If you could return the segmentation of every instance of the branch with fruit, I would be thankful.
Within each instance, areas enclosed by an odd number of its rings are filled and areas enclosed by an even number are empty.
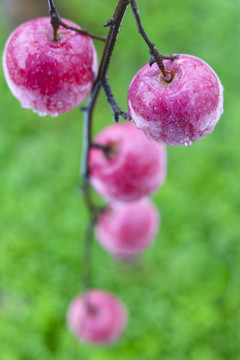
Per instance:
[[[82,167],[82,192],[89,215],[89,223],[86,228],[83,253],[84,265],[82,272],[82,293],[71,302],[67,314],[69,329],[79,339],[87,343],[100,344],[107,344],[117,340],[125,329],[128,317],[125,305],[114,295],[104,290],[93,289],[91,275],[92,250],[94,235],[103,248],[114,256],[129,259],[139,254],[153,242],[160,224],[160,217],[149,197],[163,185],[166,177],[166,146],[189,145],[213,131],[223,111],[223,88],[217,75],[209,65],[195,56],[183,54],[162,55],[148,37],[143,27],[135,0],[118,0],[112,16],[104,25],[108,29],[107,38],[93,35],[67,19],[62,20],[53,1],[48,0],[50,18],[36,18],[21,25],[8,37],[3,54],[3,67],[6,80],[10,90],[20,102],[23,108],[30,108],[41,116],[49,115],[54,117],[78,107],[89,96],[86,106],[82,108],[84,119]],[[108,72],[112,55],[123,18],[129,5],[132,9],[138,30],[149,49],[150,61],[138,71],[130,83],[128,91],[128,112],[123,111],[118,105],[113,95],[108,78]],[[102,87],[116,123],[105,128],[93,140],[93,130],[94,108]],[[104,41],[104,47],[99,66],[96,51],[92,39]],[[100,194],[106,203],[104,207],[96,204],[92,195],[93,189]],[[120,116],[128,121],[119,123]]]

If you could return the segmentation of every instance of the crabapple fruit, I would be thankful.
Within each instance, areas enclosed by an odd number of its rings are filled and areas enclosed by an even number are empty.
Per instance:
[[[53,28],[48,17],[44,17],[31,20],[19,26],[9,37],[6,43],[3,54],[3,68],[6,80],[9,87],[14,96],[19,100],[23,108],[30,108],[42,115],[48,114],[55,117],[59,114],[68,111],[82,103],[91,90],[97,71],[97,58],[96,51],[91,39],[86,36],[60,26],[57,33],[58,38],[56,42],[53,37]],[[72,26],[77,27],[77,25],[68,20],[63,19],[65,23]]]
[[[190,146],[192,142],[196,141],[213,131],[214,128],[223,112],[223,87],[217,75],[207,63],[196,57],[189,55],[181,54],[174,60],[164,60],[165,70],[171,73],[173,77],[172,81],[169,83],[164,80],[156,63],[150,67],[148,63],[140,69],[131,81],[128,92],[128,101],[129,113],[136,126],[146,135],[150,138],[158,142],[168,145],[183,145]]]
[[[159,215],[157,210],[150,200],[147,198],[143,198],[137,201],[128,203],[113,203],[100,215],[96,224],[96,237],[99,243],[108,251],[118,256],[123,257],[133,256],[147,248],[153,241],[158,230],[159,224]]]
[[[157,188],[163,184],[166,174],[166,152],[165,147],[147,139],[135,126],[129,123],[120,123],[109,126],[102,130],[94,140],[94,143],[104,146],[110,146],[110,151],[105,152],[101,149],[92,147],[90,151],[89,160],[89,164],[90,182],[97,192],[101,194],[103,198],[113,201],[133,201],[150,194],[157,190]]]
[[[116,296],[106,291],[97,289],[92,289],[81,295],[75,297],[70,304],[67,313],[67,321],[70,331],[80,340],[86,343],[99,344],[108,344],[117,340],[122,334],[126,327],[128,316],[126,307]]]

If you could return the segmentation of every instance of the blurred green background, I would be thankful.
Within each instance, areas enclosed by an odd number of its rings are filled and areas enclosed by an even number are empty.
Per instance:
[[[138,0],[143,23],[149,36],[162,53],[189,53],[200,57],[210,64],[220,77],[225,89],[225,112],[213,133],[189,148],[177,147],[168,148],[168,176],[164,187],[152,197],[161,214],[162,225],[154,245],[132,265],[118,263],[98,245],[94,244],[94,286],[114,292],[126,303],[130,313],[129,326],[118,344],[108,347],[90,347],[77,342],[68,332],[65,321],[66,308],[73,297],[81,290],[80,277],[83,263],[82,246],[87,215],[79,190],[79,169],[82,139],[82,114],[76,109],[53,120],[49,117],[41,118],[29,110],[23,110],[8,89],[0,69],[0,354],[1,360],[75,360],[158,360],[239,360],[240,356],[240,219],[240,128],[239,123],[240,101],[239,49],[240,29],[239,24],[240,2],[236,0],[146,0]],[[110,68],[109,77],[116,99],[125,110],[128,85],[135,72],[149,60],[148,50],[137,31],[130,7],[123,23]],[[72,0],[59,2],[62,16],[70,18],[94,33],[105,35],[106,31],[102,26],[112,14],[116,1],[108,0]],[[112,115],[101,93],[94,116],[94,133],[112,122]],[[2,8],[0,17],[1,51],[8,36],[11,21]],[[22,13],[17,12],[20,18],[26,16],[23,0]],[[95,43],[100,56],[103,45]],[[21,10],[21,0],[17,5]]]

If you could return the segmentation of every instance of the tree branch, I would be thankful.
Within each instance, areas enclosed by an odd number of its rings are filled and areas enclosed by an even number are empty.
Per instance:
[[[104,25],[110,26],[104,48],[96,80],[93,86],[87,105],[83,110],[85,115],[84,118],[83,144],[81,168],[82,180],[82,189],[85,201],[90,217],[90,224],[94,224],[101,210],[101,208],[95,206],[91,194],[91,188],[89,182],[89,154],[92,143],[92,129],[93,113],[97,98],[98,98],[99,92],[105,81],[110,63],[111,58],[116,42],[121,23],[127,8],[131,0],[118,0],[112,18]],[[92,245],[92,237],[87,232],[84,242],[84,248],[90,253],[90,248]],[[86,274],[88,271],[90,275],[90,270],[91,266],[89,265],[87,269],[86,268],[84,278],[91,276]],[[90,262],[91,258],[87,261]]]
[[[108,102],[114,115],[115,122],[119,120],[119,116],[123,116],[125,119],[129,119],[129,115],[120,109],[114,98],[110,87],[108,81],[107,75],[112,54],[115,46],[122,21],[126,10],[130,2],[136,20],[139,32],[142,36],[148,46],[151,57],[150,62],[152,64],[156,62],[163,75],[165,81],[170,82],[172,81],[172,74],[165,70],[163,62],[164,59],[174,60],[177,55],[162,55],[148,38],[143,28],[140,18],[136,2],[135,0],[118,0],[116,7],[112,16],[104,25],[104,27],[109,27],[109,29],[105,44],[96,80],[94,84],[86,107],[81,109],[85,113],[84,120],[83,145],[81,166],[82,182],[82,189],[87,209],[88,209],[90,219],[89,222],[91,227],[95,223],[102,209],[94,204],[91,193],[91,187],[89,181],[89,154],[91,147],[99,148],[99,149],[109,155],[109,149],[101,145],[92,143],[92,132],[93,112],[101,88],[103,88],[107,97]],[[90,264],[91,260],[89,255],[92,244],[92,238],[93,234],[88,230],[86,234],[84,246],[85,250],[84,255],[88,260],[88,264],[84,273],[84,278],[90,278]],[[88,281],[84,280],[84,282],[90,284],[90,280]]]

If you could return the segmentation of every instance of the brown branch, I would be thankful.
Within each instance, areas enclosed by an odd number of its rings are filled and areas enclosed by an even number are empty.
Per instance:
[[[110,26],[104,48],[98,72],[98,74],[86,107],[82,109],[85,113],[84,120],[83,144],[81,168],[82,178],[82,189],[84,198],[89,214],[90,220],[90,224],[94,224],[98,216],[101,209],[95,205],[91,195],[91,188],[89,182],[89,154],[92,143],[92,129],[93,113],[97,98],[98,98],[99,92],[105,81],[110,63],[111,58],[116,42],[121,23],[127,8],[131,0],[118,0],[116,7],[110,21],[106,23]],[[88,264],[84,274],[84,278],[90,278],[91,268],[91,257],[86,254],[90,254],[90,249],[92,245],[92,235],[90,236],[87,232],[85,239],[84,249],[85,249],[83,256],[88,258]],[[90,280],[88,281],[84,280],[84,283],[90,285]]]

